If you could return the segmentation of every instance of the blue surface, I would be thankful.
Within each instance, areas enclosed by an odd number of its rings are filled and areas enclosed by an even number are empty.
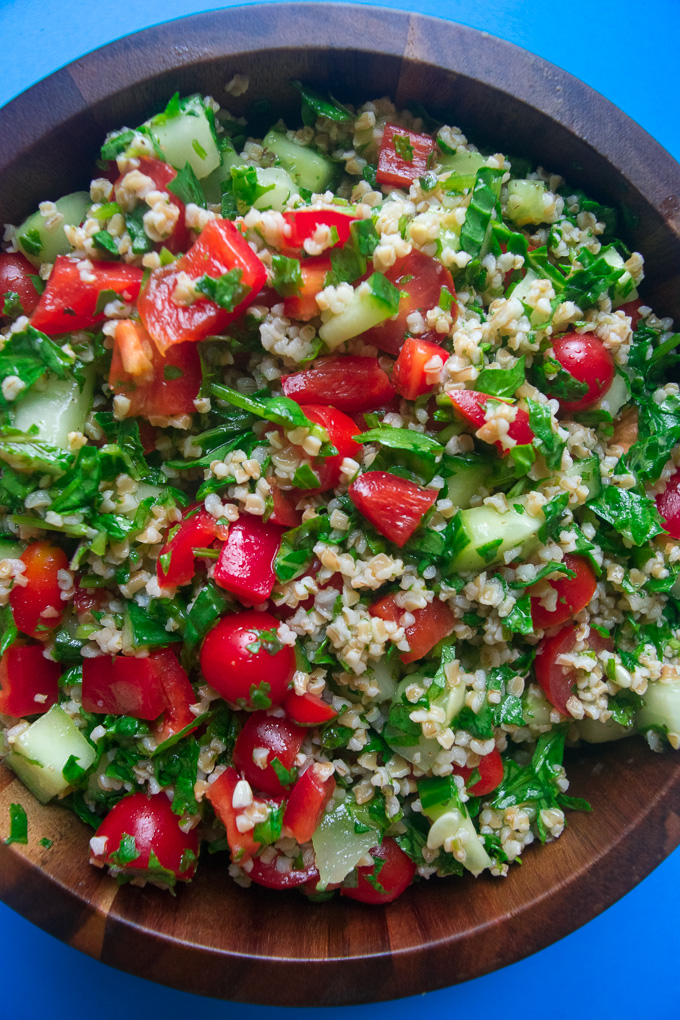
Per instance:
[[[562,1020],[615,1017],[619,1020],[677,1017],[677,919],[680,909],[680,849],[628,896],[582,929],[553,946],[513,966],[461,986],[390,1004],[304,1012],[310,1020],[329,1015],[335,1020],[422,1020],[436,1013],[483,1010]],[[512,41],[567,69],[616,103],[680,159],[680,120],[677,110],[677,41],[680,36],[680,0],[646,0],[644,6],[630,0],[573,0],[567,5],[549,7],[533,0],[414,0],[382,4],[455,19]],[[178,1020],[205,1006],[215,1020],[286,1020],[297,1011],[222,1003],[172,991],[112,970],[58,943],[0,904],[0,943],[4,981],[2,1018],[46,1016],[49,1020],[138,1020],[153,1014],[166,1020]],[[149,0],[121,5],[119,0],[9,0],[0,1],[0,38],[3,42],[3,72],[0,78],[0,105],[42,77],[75,58],[126,33],[172,18],[215,7],[186,0]]]

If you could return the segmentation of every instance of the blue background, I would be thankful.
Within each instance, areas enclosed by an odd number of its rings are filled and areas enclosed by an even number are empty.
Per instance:
[[[307,1010],[310,1020],[331,1015],[332,1020],[422,1020],[436,1011],[521,1010],[524,1017],[548,1016],[552,1020],[616,1016],[617,1020],[679,1017],[677,974],[678,962],[677,918],[680,910],[680,849],[624,899],[576,933],[528,959],[496,973],[447,990],[375,1006]],[[384,0],[383,6],[411,9],[472,25],[522,46],[572,72],[622,108],[680,160],[680,116],[678,112],[677,42],[680,37],[680,0],[574,0],[561,6],[526,0],[409,0],[399,4]],[[41,1014],[52,1020],[120,1020],[121,1016],[136,1020],[154,1013],[165,1020],[181,1020],[203,1006],[215,1020],[286,1020],[297,1011],[219,1002],[166,989],[110,969],[57,942],[0,904],[0,973],[4,978],[2,1020],[13,1015],[31,1018]],[[189,0],[60,0],[0,0],[0,38],[3,43],[0,105],[58,67],[122,35],[171,18],[216,7]]]

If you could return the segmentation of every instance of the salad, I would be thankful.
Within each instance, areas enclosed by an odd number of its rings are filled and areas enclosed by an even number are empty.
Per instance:
[[[175,97],[148,122],[107,135],[88,190],[46,201],[20,226],[7,226],[0,260],[1,342],[0,358],[0,758],[41,802],[60,801],[93,828],[89,861],[123,880],[172,888],[193,878],[201,854],[220,854],[236,883],[388,903],[415,881],[469,872],[504,876],[532,842],[550,843],[564,831],[566,812],[590,807],[568,793],[564,747],[642,735],[654,751],[680,745],[680,390],[670,378],[680,337],[638,297],[644,260],[620,239],[616,211],[522,158],[477,149],[457,128],[381,99],[353,108],[298,84],[301,127],[289,127],[260,105],[253,115],[272,124],[261,138],[208,96]],[[28,839],[23,806],[14,804],[10,840]],[[249,81],[238,75],[227,88],[242,95]]]

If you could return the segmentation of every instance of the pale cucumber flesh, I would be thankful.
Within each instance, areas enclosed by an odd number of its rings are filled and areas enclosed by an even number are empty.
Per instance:
[[[324,192],[334,180],[336,173],[335,165],[329,160],[314,149],[296,144],[280,132],[270,131],[263,140],[263,146],[274,154],[281,165],[289,174],[296,185],[314,193]]]
[[[53,263],[58,255],[66,255],[72,250],[64,232],[64,226],[77,226],[81,224],[91,204],[90,194],[86,192],[76,192],[58,199],[55,203],[57,211],[65,218],[59,223],[48,227],[49,216],[45,216],[38,210],[27,218],[16,231],[17,242],[20,249],[30,262],[37,267],[43,263]],[[22,243],[21,238],[31,231],[37,231],[41,246],[39,251],[34,253]]]
[[[507,216],[518,225],[537,224],[543,222],[544,216],[544,208],[543,197],[545,193],[545,186],[543,181],[515,179],[508,182],[508,189]]]
[[[680,734],[680,683],[663,683],[659,681],[651,681],[643,698],[643,704],[637,715],[637,725],[640,731],[652,726],[658,727],[668,732]]]
[[[491,470],[490,465],[482,459],[455,457],[450,460],[450,466],[456,471],[446,479],[448,497],[457,509],[467,509],[470,505],[470,501],[483,488]]]
[[[82,390],[75,378],[60,379],[50,376],[46,388],[42,390],[32,389],[17,403],[13,418],[13,426],[26,433],[33,424],[38,427],[37,441],[64,449],[69,449],[68,436],[69,432],[82,431],[91,406],[93,394],[93,373],[86,370]]]
[[[82,769],[88,769],[95,760],[98,754],[66,713],[57,704],[33,723],[15,740],[12,751],[4,761],[18,776],[41,803],[46,803],[54,797],[65,792],[69,787],[62,770],[73,755]]]
[[[182,111],[166,119],[164,114],[148,123],[160,146],[164,159],[174,167],[181,169],[188,163],[199,179],[205,178],[220,165],[220,152],[202,101],[199,97],[195,97],[186,103]]]
[[[319,331],[319,336],[330,349],[334,349],[346,341],[364,332],[388,318],[389,314],[385,304],[374,296],[368,284],[363,282],[354,292],[352,297],[343,311],[324,322]]]
[[[468,544],[458,553],[452,565],[454,570],[462,572],[480,570],[503,561],[504,554],[513,548],[526,549],[528,543],[536,540],[539,529],[544,522],[543,515],[535,517],[526,510],[526,497],[519,497],[511,502],[510,507],[506,512],[500,512],[487,505],[469,508],[460,512],[460,520],[463,532],[469,540]],[[486,555],[479,554],[479,548],[485,551]],[[491,543],[499,543],[492,548]]]
[[[354,868],[362,857],[372,848],[380,842],[380,835],[376,830],[370,829],[366,832],[357,833],[355,829],[354,816],[342,803],[331,812],[324,815],[312,838],[321,884],[322,888],[331,883],[341,882]]]

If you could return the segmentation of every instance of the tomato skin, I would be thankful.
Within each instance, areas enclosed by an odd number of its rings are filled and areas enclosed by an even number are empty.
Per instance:
[[[177,171],[167,163],[151,157],[137,157],[139,164],[138,168],[139,172],[152,179],[157,189],[165,193],[168,197],[169,201],[179,209],[178,219],[171,235],[158,244],[158,248],[165,247],[174,254],[185,251],[189,245],[190,233],[186,226],[185,215],[185,205],[167,186],[177,175]],[[114,183],[115,191],[121,183],[125,174],[121,174]]]
[[[90,615],[94,609],[97,611],[102,610],[109,600],[112,594],[106,589],[101,587],[91,588],[84,588],[80,586],[79,580],[77,580],[72,601],[72,605],[79,617]]]
[[[410,651],[401,653],[400,658],[403,663],[408,664],[424,657],[442,640],[452,632],[455,621],[455,616],[446,604],[436,598],[424,607],[411,611],[415,621],[405,629],[405,635],[410,647]],[[369,607],[369,614],[388,621],[397,623],[405,611],[397,605],[394,595],[387,595]]]
[[[281,250],[288,252],[298,252],[304,249],[304,241],[312,239],[315,232],[319,227],[327,226],[337,230],[338,240],[331,247],[341,247],[349,240],[351,223],[359,218],[353,214],[330,209],[304,209],[282,213],[283,218],[290,232],[284,227],[285,235]]]
[[[446,352],[439,346],[431,342],[414,337],[408,337],[402,347],[393,370],[392,381],[396,390],[400,395],[409,400],[415,400],[420,396],[430,391],[435,384],[427,381],[425,366],[434,356],[440,357],[443,364],[447,357]]]
[[[437,499],[437,491],[433,489],[426,489],[398,476],[382,471],[369,471],[355,479],[349,487],[348,493],[353,503],[359,510],[379,532],[399,547],[403,547],[419,526],[425,513],[433,506]]]
[[[370,853],[373,858],[384,863],[377,871],[375,866],[357,868],[358,881],[356,888],[341,886],[341,895],[368,904],[385,904],[396,900],[408,887],[412,882],[416,872],[416,866],[398,845],[394,839],[387,837],[380,846],[372,849]],[[375,882],[385,891],[381,892],[369,882],[367,878],[375,876]]]
[[[251,699],[251,688],[260,689],[267,694],[273,706],[283,704],[289,682],[295,670],[295,656],[292,647],[286,646],[272,655],[263,647],[255,653],[246,647],[259,639],[262,631],[278,629],[279,621],[270,614],[248,609],[222,618],[205,636],[200,655],[200,666],[207,681],[227,701],[252,710],[256,708]]]
[[[340,481],[342,461],[346,458],[358,459],[361,455],[361,447],[354,438],[360,431],[353,420],[341,411],[329,406],[314,404],[305,404],[300,407],[309,420],[326,428],[330,442],[338,449],[338,454],[317,462],[312,460],[311,465],[320,483],[318,487],[309,491],[320,492],[335,488]]]
[[[268,520],[271,523],[289,529],[299,526],[302,522],[302,512],[296,508],[294,499],[282,491],[273,477],[267,479],[269,483],[273,504],[273,508]]]
[[[166,650],[153,652],[147,657],[126,656],[122,654],[97,656],[83,660],[82,701],[84,711],[100,714],[131,715],[138,719],[155,721],[168,706],[162,677],[167,655],[174,654]]]
[[[619,306],[615,311],[622,311],[627,316],[631,317],[631,327],[634,332],[637,328],[641,318],[639,309],[642,305],[642,300],[638,298]]]
[[[181,343],[169,348],[165,356],[161,355],[141,323],[121,319],[116,328],[109,379],[109,383],[114,393],[124,395],[130,402],[126,416],[143,416],[148,417],[193,414],[195,410],[194,401],[200,390],[202,376],[199,352],[194,343]]]
[[[486,406],[490,401],[511,404],[509,400],[503,398],[491,397],[486,394],[471,390],[459,390],[447,392],[455,411],[470,425],[476,430],[481,429],[487,421]],[[509,426],[507,435],[519,445],[533,444],[535,437],[530,425],[528,413],[521,408],[517,408],[515,417]],[[495,440],[494,444],[503,457],[509,455],[509,449],[504,448],[500,440]]]
[[[171,530],[172,536],[167,539],[162,548],[157,563],[157,576],[160,587],[171,587],[184,585],[190,582],[196,574],[194,549],[208,547],[215,540],[217,532],[217,521],[203,509],[185,518],[181,523]],[[164,558],[169,556],[169,562]]]
[[[373,410],[391,401],[395,394],[394,387],[376,358],[347,355],[317,359],[311,368],[292,374],[282,376],[281,380],[284,394],[301,405],[310,404],[326,404],[348,414]]]
[[[288,792],[288,788],[283,786],[270,763],[276,757],[286,769],[292,769],[306,732],[288,719],[270,716],[264,711],[256,711],[249,716],[235,742],[233,754],[233,765],[248,781],[253,789],[272,796],[285,796]],[[253,751],[257,748],[267,748],[266,766],[262,769],[253,759]]]
[[[389,123],[385,125],[380,148],[376,176],[379,183],[405,188],[409,188],[411,184],[426,172],[435,146],[435,140],[430,136],[409,131],[395,124]],[[408,159],[399,153],[395,145],[395,136],[407,139],[412,151],[412,158]]]
[[[534,627],[544,629],[567,622],[590,603],[597,586],[597,579],[587,560],[583,557],[566,554],[563,562],[576,576],[572,578],[561,574],[548,582],[558,593],[558,602],[555,610],[549,611],[541,603],[537,596],[531,596],[531,613]],[[531,587],[527,591],[531,595]]]
[[[281,543],[281,527],[245,513],[234,523],[230,525],[226,541],[222,548],[214,570],[215,583],[236,595],[239,599],[251,603],[262,603],[268,599],[276,581],[273,565]]]
[[[656,496],[656,504],[658,512],[664,520],[664,529],[672,538],[680,539],[680,471],[676,471],[669,480],[664,491]]]
[[[297,781],[290,793],[284,814],[283,825],[299,844],[304,844],[311,839],[323,815],[324,810],[336,787],[336,780],[332,775],[325,780],[322,766],[318,763],[312,763]]]
[[[407,318],[413,311],[420,310],[424,317],[429,309],[436,307],[439,303],[442,288],[448,289],[453,299],[451,313],[454,323],[456,318],[455,289],[451,274],[441,262],[414,249],[410,254],[399,260],[383,274],[406,295],[401,297],[397,316],[367,330],[362,336],[365,343],[374,345],[390,354],[398,355],[408,332]],[[445,337],[433,329],[420,334],[418,338],[439,344]]]
[[[302,280],[302,285],[300,293],[284,299],[284,313],[286,317],[298,320],[307,321],[319,315],[320,311],[316,301],[316,295],[324,288],[326,276],[331,271],[331,263],[329,258],[321,257],[303,260],[300,265]]]
[[[485,796],[497,788],[503,779],[504,771],[502,759],[499,750],[495,748],[490,753],[481,758],[478,768],[480,779],[468,789],[469,793],[477,797]],[[455,765],[453,769],[455,773],[462,776],[467,783],[474,770],[468,767]]]
[[[288,694],[284,703],[284,708],[288,717],[300,726],[318,726],[337,717],[337,713],[329,704],[313,694],[306,692],[300,696],[291,690]]]
[[[29,544],[20,557],[25,566],[23,577],[28,582],[24,585],[15,583],[9,595],[9,600],[16,626],[23,633],[39,639],[44,639],[50,630],[57,628],[61,623],[66,605],[62,599],[58,581],[58,571],[68,569],[68,559],[64,551],[44,540],[40,540]]]
[[[215,219],[207,223],[199,237],[186,254],[172,264],[153,271],[139,295],[138,310],[145,327],[162,355],[174,344],[191,341],[198,341],[211,334],[219,334],[230,323],[239,318],[264,285],[267,270],[250,248],[241,233],[229,220]],[[230,312],[207,298],[201,297],[189,305],[179,305],[172,298],[180,272],[185,272],[193,279],[206,275],[216,278],[233,269],[240,269],[242,274],[240,283],[248,290],[243,300]]]
[[[237,825],[237,816],[239,812],[233,807],[233,797],[236,786],[239,781],[239,775],[233,767],[229,766],[218,778],[215,782],[209,785],[206,795],[225,828],[231,853],[232,860],[237,863],[241,863],[252,858],[261,845],[253,839],[252,829],[244,832],[240,832]]]
[[[588,389],[582,398],[571,401],[559,400],[561,411],[573,413],[585,409],[601,398],[608,390],[613,380],[615,372],[614,363],[611,355],[601,340],[592,333],[582,334],[574,332],[555,338],[552,343],[555,359],[577,380],[588,385]]]
[[[38,302],[39,296],[31,278],[36,273],[35,268],[22,254],[2,252],[0,256],[0,318],[3,318],[2,307],[4,303],[4,296],[8,293],[15,293],[19,298],[24,315],[30,316]]]
[[[59,664],[44,658],[42,645],[21,645],[15,644],[6,650],[0,661],[0,713],[17,718],[24,716],[43,714],[58,701],[58,683],[62,670]],[[36,697],[44,696],[45,700],[36,701]]]
[[[96,313],[96,304],[101,292],[112,290],[125,302],[133,302],[138,296],[144,272],[138,267],[121,263],[92,261],[92,269],[83,275],[94,275],[94,281],[82,280],[78,266],[80,261],[64,255],[58,255],[46,286],[31,317],[31,325],[49,336],[89,328],[105,319],[104,312]],[[69,314],[68,309],[75,314]]]
[[[190,706],[196,703],[196,697],[186,672],[172,651],[168,649],[156,653],[156,662],[160,667],[160,678],[167,707],[151,728],[153,735],[159,745],[171,737],[179,733],[193,723],[192,730],[198,726],[197,717],[190,711]]]
[[[557,663],[557,658],[561,655],[570,653],[575,646],[578,626],[571,624],[550,637],[543,638],[539,645],[534,663],[534,668],[537,681],[552,705],[565,716],[569,715],[567,703],[573,692],[573,673],[567,667]],[[597,631],[591,630],[588,641],[588,647],[594,651],[613,650],[613,639],[603,638]]]
[[[276,865],[277,858],[267,863],[263,861],[262,857],[253,858],[252,867],[247,873],[249,878],[255,883],[269,889],[280,890],[295,888],[305,885],[309,882],[317,882],[319,877],[318,871],[313,863],[302,868],[291,868],[285,871],[280,871]]]
[[[93,861],[119,867],[128,872],[142,873],[148,870],[151,852],[155,855],[162,867],[174,873],[177,879],[188,882],[193,876],[197,867],[195,859],[182,869],[182,857],[188,852],[198,856],[198,838],[195,828],[186,834],[179,826],[180,818],[172,812],[171,804],[166,794],[161,792],[150,797],[140,792],[125,797],[114,806],[97,829],[96,837],[104,837],[107,841],[105,853],[92,856]],[[123,835],[134,836],[136,850],[140,854],[134,861],[121,865],[111,857],[119,848]]]

